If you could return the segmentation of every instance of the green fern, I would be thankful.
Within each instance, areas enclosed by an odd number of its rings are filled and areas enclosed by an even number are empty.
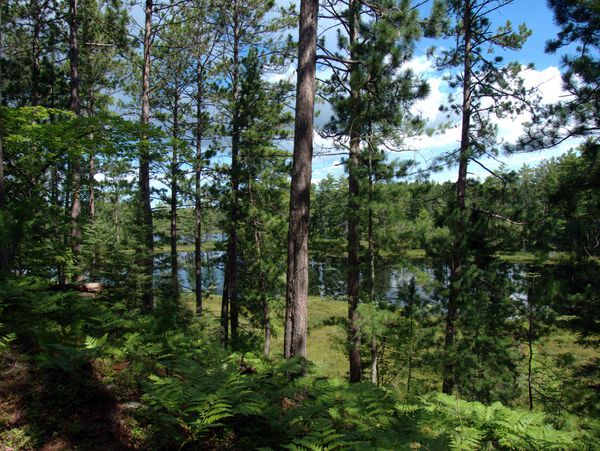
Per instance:
[[[499,403],[486,406],[480,403],[463,401],[443,394],[437,394],[424,399],[421,414],[418,419],[419,430],[424,436],[421,441],[445,439],[449,448],[456,449],[481,449],[485,448],[522,450],[527,449],[587,449],[585,442],[580,440],[576,431],[554,429],[545,415],[541,413],[508,408]],[[405,416],[407,411],[415,415],[414,407],[400,410]]]

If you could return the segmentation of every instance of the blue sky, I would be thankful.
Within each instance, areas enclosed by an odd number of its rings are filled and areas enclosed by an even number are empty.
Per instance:
[[[556,36],[558,29],[554,23],[552,11],[548,8],[545,0],[515,0],[514,2],[498,10],[492,17],[494,27],[505,24],[508,19],[515,28],[522,23],[526,23],[532,34],[521,51],[504,53],[505,61],[516,61],[525,66],[530,63],[534,63],[534,69],[522,71],[522,75],[529,87],[537,86],[545,102],[551,103],[556,101],[562,96],[560,78],[560,54],[550,55],[544,52],[545,42]],[[432,94],[424,101],[419,103],[415,109],[434,125],[442,120],[442,115],[438,112],[439,106],[447,102],[447,94],[449,90],[440,73],[435,70],[425,55],[428,48],[433,45],[439,48],[445,43],[428,39],[418,42],[416,49],[415,56],[409,65],[417,72],[421,73],[429,82]],[[414,160],[424,166],[431,162],[434,157],[457,147],[459,139],[458,119],[454,127],[444,133],[416,140],[408,140],[407,146],[417,151],[402,153],[401,158]],[[517,169],[524,165],[534,166],[544,159],[559,155],[576,146],[578,142],[567,142],[559,148],[537,153],[508,156],[500,155],[496,159],[488,158],[482,160],[486,167],[495,170],[501,167]],[[313,180],[318,181],[330,173],[336,175],[343,173],[343,168],[340,164],[340,156],[315,157]],[[528,117],[523,116],[515,118],[498,119],[499,139],[504,142],[514,141],[521,134],[522,124]],[[452,180],[456,179],[456,168],[450,167],[432,175],[431,179],[438,181]],[[483,178],[488,175],[487,171],[471,163],[469,170],[471,176]],[[325,122],[328,115],[328,107],[322,104],[320,117],[316,124]],[[321,143],[327,148],[332,144],[317,137],[317,153],[325,153],[318,150]],[[389,158],[398,158],[396,153]]]
[[[525,70],[522,74],[530,86],[537,86],[546,102],[556,102],[562,94],[560,80],[560,54],[550,55],[544,52],[545,42],[557,35],[558,28],[554,25],[552,11],[547,7],[546,0],[514,0],[514,2],[503,7],[495,12],[492,18],[494,27],[502,25],[509,19],[515,28],[523,22],[532,30],[532,34],[521,51],[505,53],[505,61],[518,61],[524,66],[530,63],[534,63],[534,70]],[[442,78],[442,74],[436,71],[425,56],[427,50],[431,45],[444,46],[443,41],[423,40],[417,43],[415,57],[409,64],[415,71],[421,73],[429,82],[432,91],[429,97],[415,106],[415,110],[428,119],[432,126],[442,121],[442,116],[439,112],[439,106],[446,102],[449,89]],[[426,167],[436,155],[455,149],[458,145],[458,120],[456,126],[444,133],[416,140],[412,139],[407,141],[407,146],[416,151],[403,153],[399,156],[404,159],[412,159]],[[315,157],[313,165],[313,181],[317,182],[329,174],[338,175],[343,174],[343,167],[340,163],[342,155],[321,156],[325,154],[336,153],[331,142],[321,138],[315,133]],[[497,169],[503,165],[507,168],[517,169],[525,164],[532,166],[538,164],[542,159],[558,155],[576,146],[578,142],[565,142],[561,147],[540,153],[524,154],[509,157],[501,155],[496,159],[484,159],[483,163],[492,170]],[[503,142],[515,140],[521,132],[521,121],[525,121],[527,117],[498,120],[499,138]],[[316,119],[317,128],[326,123],[331,113],[330,106],[321,103],[317,108],[321,112]],[[455,179],[456,168],[450,167],[431,176],[433,180],[442,181]],[[295,82],[295,66],[291,66],[285,73],[273,74],[266,78],[276,79],[284,77]],[[488,176],[487,172],[472,163],[470,167],[471,176],[482,178]],[[132,14],[139,24],[143,19],[142,8],[136,7]],[[335,46],[335,32],[332,28],[326,34],[328,43]],[[320,30],[328,28],[330,24],[320,21]],[[290,0],[277,0],[277,4],[284,5],[290,4]],[[291,35],[297,35],[297,30],[291,30]],[[397,158],[399,154],[393,154],[389,158]],[[327,73],[321,73],[320,77],[325,77]]]

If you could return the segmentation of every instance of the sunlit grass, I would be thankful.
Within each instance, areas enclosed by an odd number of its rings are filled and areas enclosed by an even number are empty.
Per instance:
[[[314,374],[323,377],[348,378],[348,358],[345,343],[346,339],[345,320],[347,316],[347,305],[344,301],[313,296],[309,298],[307,356],[313,365]],[[577,334],[557,329],[535,343],[535,358],[549,357],[552,362],[568,353],[579,365],[591,362],[599,355],[594,347],[585,347],[577,342]],[[414,368],[413,373],[413,393],[419,393],[439,390],[441,381],[440,375],[425,368]],[[283,311],[275,313],[272,322],[273,333],[270,357],[280,360],[283,356]],[[221,295],[210,295],[204,301],[203,305],[213,332],[218,333],[221,305]],[[526,343],[522,342],[519,346],[522,356],[519,362],[522,386],[526,387],[525,379],[527,374],[526,361],[527,352]],[[399,394],[405,396],[405,371],[400,371],[392,384]],[[252,327],[245,318],[240,318],[241,327],[250,329],[261,337],[263,331]],[[185,294],[184,299],[190,310],[194,308],[193,294]],[[516,403],[523,406],[527,404],[525,387],[521,396]],[[538,366],[536,370],[536,378],[544,377],[542,368]]]
[[[309,299],[308,338],[307,357],[315,366],[315,372],[322,376],[333,377],[345,377],[348,370],[347,355],[345,349],[345,337],[344,320],[347,316],[347,304],[343,301],[321,298],[312,295]],[[282,312],[278,315],[274,315],[272,327],[274,331],[271,348],[271,357],[280,359],[283,355],[283,344],[284,340],[283,333]],[[216,326],[219,322],[221,306],[221,295],[209,295],[203,302],[204,311],[214,320]],[[183,301],[192,311],[195,307],[194,298],[192,294],[186,294]],[[252,327],[242,317],[241,322],[243,327]],[[254,329],[255,333],[262,335],[262,330]]]

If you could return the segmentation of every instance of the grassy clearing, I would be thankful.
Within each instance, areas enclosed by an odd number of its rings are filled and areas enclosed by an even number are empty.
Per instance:
[[[309,332],[307,353],[309,359],[314,365],[315,374],[330,378],[348,378],[348,360],[345,346],[346,332],[344,328],[344,321],[347,315],[347,304],[343,301],[311,296],[309,300],[309,311],[308,326]],[[577,342],[578,337],[573,333],[556,329],[535,343],[535,357],[556,369],[556,362],[568,357],[579,365],[589,363],[600,357],[594,347],[586,347]],[[277,359],[283,358],[283,332],[282,311],[273,318],[273,331],[271,357]],[[439,375],[432,373],[425,368],[414,369],[414,385],[427,390],[439,388]],[[221,303],[221,296],[211,295],[203,302],[208,322],[215,325],[214,332],[218,333]],[[526,378],[526,351],[524,343],[520,347],[523,356],[520,362],[522,376]],[[401,393],[404,389],[404,372],[393,382]],[[241,317],[241,327],[252,329],[257,335],[262,335],[262,331],[255,328]],[[535,369],[541,381],[546,378],[544,373],[548,370],[540,365]],[[193,309],[193,295],[186,295],[186,301]],[[518,403],[525,406],[527,400],[523,397]]]
[[[216,250],[217,242],[213,241],[202,242],[202,251],[207,252]],[[196,249],[194,244],[178,244],[177,247],[178,252],[192,252]],[[166,254],[170,253],[170,246],[164,245],[155,248],[154,252],[157,254]]]
[[[309,333],[307,350],[308,358],[315,366],[315,372],[322,376],[344,378],[347,374],[347,358],[345,348],[345,331],[343,323],[347,315],[347,304],[343,301],[321,298],[312,295],[309,299],[309,312],[308,329]],[[283,327],[282,314],[274,316],[272,325],[273,331],[271,354],[272,358],[281,358],[283,354]],[[216,295],[210,295],[203,304],[206,313],[215,324],[219,323],[221,304],[221,297]],[[188,294],[185,298],[186,303],[193,309],[193,296]],[[248,323],[241,318],[241,327],[253,328]],[[262,334],[261,330],[253,330],[258,334]]]

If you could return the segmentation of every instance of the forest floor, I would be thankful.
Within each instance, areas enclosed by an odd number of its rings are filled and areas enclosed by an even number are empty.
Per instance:
[[[38,364],[34,350],[26,354],[14,346],[0,354],[0,451],[37,449],[46,451],[79,449],[92,450],[112,450],[139,449],[145,432],[137,420],[141,394],[135,371],[125,362],[104,357],[69,372],[54,371]],[[308,357],[314,366],[314,374],[323,377],[347,378],[347,358],[344,345],[345,337],[344,320],[347,314],[347,305],[344,301],[309,297],[309,324]],[[536,352],[554,361],[562,355],[569,355],[581,362],[599,357],[593,351],[577,344],[573,335],[561,333],[551,335],[538,343]],[[220,310],[220,297],[210,295],[204,304],[208,324],[217,330]],[[272,359],[282,358],[283,334],[281,318],[273,318]],[[252,329],[251,323],[242,319],[241,328]],[[186,295],[183,300],[192,307],[192,295]],[[433,380],[436,376],[432,374],[427,376]]]
[[[344,322],[347,315],[347,303],[341,300],[327,299],[314,296],[309,296],[309,305],[307,357],[314,365],[315,373],[329,377],[338,377],[343,378],[347,377],[348,369],[347,358],[345,348],[345,335]],[[272,325],[271,357],[278,359],[283,357],[283,323],[282,318],[275,318]],[[212,295],[206,300],[204,305],[207,312],[214,317],[215,324],[219,321],[221,306],[221,297]],[[242,320],[241,327],[252,328],[249,324]],[[192,300],[190,296],[187,300],[192,308]]]
[[[33,364],[32,358],[13,349],[0,357],[0,450],[5,451],[35,449],[45,451],[71,450],[75,449],[116,451],[134,448],[132,440],[127,409],[128,404],[119,403],[111,388],[104,383],[98,371],[96,362],[68,373],[43,369]]]

